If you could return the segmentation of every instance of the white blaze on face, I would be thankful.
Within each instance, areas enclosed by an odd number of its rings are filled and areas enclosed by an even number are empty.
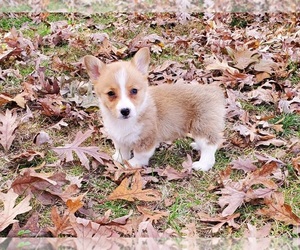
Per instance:
[[[129,109],[130,113],[128,116],[128,118],[130,117],[134,117],[136,114],[136,109],[134,105],[131,101],[128,95],[128,92],[126,88],[126,84],[128,79],[128,76],[126,70],[123,68],[120,69],[120,70],[116,72],[115,77],[116,81],[119,86],[120,91],[120,95],[119,100],[116,106],[117,116],[119,118],[123,118],[123,115],[121,114],[121,110],[128,109]]]

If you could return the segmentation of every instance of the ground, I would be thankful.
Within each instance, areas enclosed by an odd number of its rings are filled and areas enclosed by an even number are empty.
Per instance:
[[[300,26],[298,14],[214,14],[196,13],[182,16],[171,13],[109,13],[92,15],[47,13],[0,14],[0,65],[0,107],[1,165],[0,190],[4,195],[12,189],[18,194],[17,205],[30,193],[30,210],[16,215],[24,235],[43,236],[79,235],[54,223],[55,206],[61,217],[68,211],[67,220],[85,218],[91,222],[107,226],[114,233],[123,236],[137,236],[139,223],[148,221],[159,234],[172,231],[172,235],[207,237],[241,237],[253,232],[252,224],[259,230],[268,224],[267,235],[294,237],[298,236],[300,208],[299,168],[300,136],[300,70]],[[142,189],[157,193],[157,199],[149,200],[135,198],[131,201],[123,197],[116,199],[110,196],[125,179],[131,188],[138,183],[138,174],[114,163],[110,158],[113,152],[113,145],[104,132],[95,96],[82,63],[82,57],[89,54],[95,55],[106,63],[118,60],[129,60],[138,49],[146,46],[151,49],[151,61],[149,80],[150,85],[190,83],[205,84],[217,84],[225,91],[227,112],[223,143],[216,155],[216,163],[213,169],[207,172],[190,171],[190,157],[194,160],[200,155],[190,147],[190,137],[179,139],[171,144],[161,144],[153,157],[147,170],[141,172]],[[26,228],[26,222],[38,211],[38,228],[44,230],[42,234]],[[72,160],[58,154],[72,143],[74,150]],[[81,151],[83,146],[89,147],[88,163],[75,153]],[[2,229],[1,236],[16,235],[10,224]],[[112,227],[112,220],[122,217],[124,230]],[[68,201],[73,200],[81,204],[71,212]],[[100,222],[100,216],[106,217],[107,223]]]

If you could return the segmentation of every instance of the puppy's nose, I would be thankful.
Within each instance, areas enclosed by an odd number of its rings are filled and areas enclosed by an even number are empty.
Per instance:
[[[121,109],[120,113],[125,117],[127,117],[130,113],[130,109],[128,108],[125,108]]]

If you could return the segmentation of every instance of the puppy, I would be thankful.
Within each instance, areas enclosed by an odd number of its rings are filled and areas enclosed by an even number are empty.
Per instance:
[[[160,142],[172,141],[180,137],[184,137],[190,132],[195,141],[191,146],[195,149],[201,151],[200,160],[193,163],[193,169],[206,171],[212,168],[215,162],[215,153],[222,138],[222,132],[224,128],[225,103],[222,90],[218,87],[210,85],[172,84],[165,84],[157,86],[148,86],[148,68],[150,61],[150,53],[148,48],[141,48],[130,61],[121,61],[105,64],[95,57],[90,55],[84,56],[84,63],[91,81],[94,85],[95,92],[99,98],[104,127],[112,140],[116,151],[112,159],[122,163],[125,159],[133,167],[147,165],[156,148]]]

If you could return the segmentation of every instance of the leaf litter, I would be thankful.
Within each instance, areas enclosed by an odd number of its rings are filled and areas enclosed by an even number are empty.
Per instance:
[[[47,24],[47,36],[27,36],[34,27],[30,24],[24,24],[22,29],[11,27],[0,30],[4,38],[0,52],[0,82],[4,84],[0,96],[0,152],[4,159],[0,184],[3,205],[0,209],[2,215],[1,235],[18,236],[19,231],[33,237],[46,235],[56,237],[64,236],[87,237],[97,241],[98,237],[142,236],[149,237],[165,237],[185,235],[202,235],[219,236],[243,232],[245,237],[266,237],[272,233],[272,221],[278,221],[287,225],[299,226],[299,208],[284,196],[290,182],[299,182],[299,162],[299,126],[296,122],[287,125],[284,118],[272,120],[287,114],[298,116],[300,111],[299,68],[299,35],[295,32],[299,25],[293,15],[281,13],[267,15],[241,14],[203,14],[203,18],[195,14],[184,16],[167,13],[155,13],[153,17],[143,14],[123,14],[115,18],[109,15],[108,24],[102,25],[97,21],[101,16],[84,16],[76,13],[70,22],[65,14],[62,21],[47,20],[51,14],[44,13],[28,16],[36,24]],[[103,133],[99,118],[97,101],[82,65],[82,56],[92,54],[107,62],[130,58],[140,47],[148,46],[152,52],[152,63],[149,74],[150,84],[193,83],[213,83],[222,86],[227,99],[227,127],[224,141],[216,160],[223,154],[230,159],[228,163],[221,161],[210,173],[196,173],[191,170],[191,164],[198,156],[190,149],[183,151],[187,158],[175,165],[166,163],[145,169],[135,169],[113,162],[109,156],[112,151],[110,142]],[[37,216],[35,204],[40,204],[50,210],[52,222],[45,227],[39,222],[43,215]],[[172,221],[176,213],[180,214],[179,201],[193,203],[192,208],[203,201],[199,209],[190,209],[190,216],[184,215]],[[253,226],[251,220],[244,222],[242,217],[257,218],[267,225],[259,229]],[[232,19],[248,20],[247,28],[234,26]],[[123,215],[112,206],[122,203]],[[85,209],[92,209],[95,217],[91,218]],[[25,214],[27,215],[19,225],[16,220]],[[167,148],[162,148],[172,154],[179,153]],[[287,128],[292,131],[290,135],[283,135]],[[252,214],[247,214],[246,207],[253,209]],[[89,201],[103,208],[91,207]],[[7,14],[0,14],[3,20],[8,18]],[[17,18],[26,14],[12,14]],[[179,193],[182,187],[187,188],[183,193]],[[94,28],[102,26],[101,32]],[[283,26],[287,19],[290,25]],[[205,200],[207,195],[215,197]],[[93,186],[94,179],[99,187]],[[293,175],[289,167],[294,169]],[[78,167],[82,167],[78,174]]]

